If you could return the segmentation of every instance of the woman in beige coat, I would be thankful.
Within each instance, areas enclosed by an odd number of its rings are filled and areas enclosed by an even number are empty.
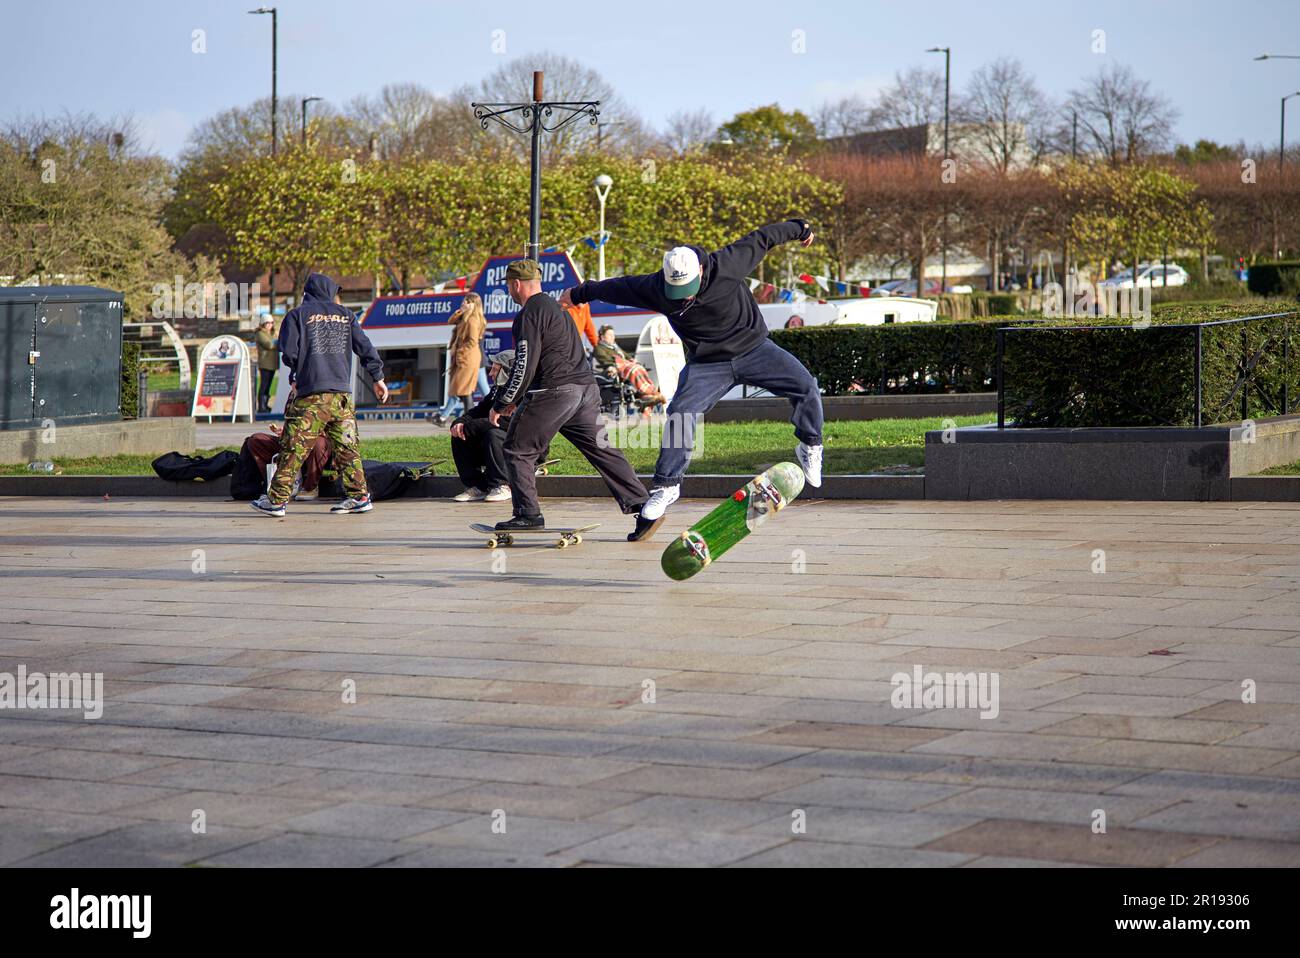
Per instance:
[[[478,294],[471,292],[466,294],[462,307],[454,313],[449,322],[454,328],[448,350],[450,367],[450,378],[447,400],[436,416],[436,420],[440,425],[445,423],[458,404],[464,410],[470,409],[473,391],[478,381],[482,358],[481,344],[486,330],[486,321],[481,298]]]

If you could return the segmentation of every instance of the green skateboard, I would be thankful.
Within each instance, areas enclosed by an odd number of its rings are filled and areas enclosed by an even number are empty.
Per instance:
[[[802,469],[796,464],[787,462],[777,464],[756,477],[670,543],[662,554],[661,567],[671,579],[684,580],[696,574],[722,555],[797,497],[803,488],[805,479]]]

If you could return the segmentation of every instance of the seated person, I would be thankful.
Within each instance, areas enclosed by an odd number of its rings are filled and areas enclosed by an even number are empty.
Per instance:
[[[302,465],[300,476],[296,478],[292,498],[297,501],[313,500],[317,498],[322,471],[330,465],[330,448],[328,439],[322,435],[316,441]],[[267,466],[280,451],[281,427],[271,424],[269,433],[256,433],[246,437],[241,450],[241,466],[246,454],[252,461],[252,467],[265,487]],[[265,493],[264,487],[257,495]]]
[[[506,350],[491,357],[488,374],[493,387],[482,400],[455,420],[450,429],[452,453],[459,476],[466,488],[453,499],[458,502],[479,501],[495,502],[509,500],[511,496],[503,448],[510,417],[502,416],[498,426],[492,425],[488,417],[495,396],[504,383],[514,362],[514,350]]]
[[[617,345],[613,326],[603,325],[599,332],[599,341],[594,350],[596,365],[603,370],[611,370],[612,374],[630,384],[636,390],[638,404],[646,407],[666,402],[664,395],[658,390],[645,367],[637,362]]]

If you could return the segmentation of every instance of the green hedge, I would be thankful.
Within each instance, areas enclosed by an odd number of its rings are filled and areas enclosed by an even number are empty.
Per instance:
[[[1255,264],[1249,267],[1247,285],[1250,291],[1259,295],[1296,297],[1300,292],[1300,262],[1288,261]]]
[[[817,326],[771,332],[773,341],[796,356],[817,378],[826,395],[946,392],[979,392],[992,390],[996,358],[996,330],[1000,326],[1026,322],[1020,317],[1010,322],[1000,316],[992,321],[960,323],[952,322],[890,324],[874,326]]]
[[[1195,385],[1196,331],[1200,328],[1202,353],[1201,384],[1202,424],[1281,415],[1289,411],[1283,403],[1284,387],[1288,388],[1287,406],[1300,406],[1300,355],[1289,354],[1289,369],[1283,363],[1284,342],[1290,335],[1290,349],[1300,350],[1300,332],[1294,311],[1283,316],[1242,319],[1215,325],[1203,323],[1234,311],[1229,303],[1218,309],[1185,310],[1189,304],[1174,304],[1148,328],[1136,328],[1128,321],[1103,322],[1076,329],[1062,323],[1043,324],[1043,328],[1006,333],[1003,372],[1006,424],[1022,427],[1193,426],[1196,422],[1197,395]],[[1176,321],[1195,311],[1202,324],[1174,325]]]
[[[139,379],[141,343],[123,341],[122,346],[121,379],[121,414],[123,418],[138,418],[140,413]]]

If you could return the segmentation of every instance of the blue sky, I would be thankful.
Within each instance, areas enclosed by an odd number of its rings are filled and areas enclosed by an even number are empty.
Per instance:
[[[337,104],[392,82],[418,82],[440,93],[479,80],[501,61],[491,50],[492,31],[504,29],[508,59],[542,50],[564,53],[599,71],[654,126],[678,109],[709,109],[720,122],[743,109],[770,102],[805,109],[852,91],[869,96],[903,67],[943,61],[926,47],[952,46],[955,89],[982,63],[1004,54],[1021,58],[1047,94],[1059,97],[1110,59],[1129,64],[1181,110],[1177,138],[1275,144],[1281,95],[1300,90],[1300,60],[1251,61],[1258,53],[1300,54],[1300,1],[1250,0],[1233,4],[1200,0],[926,2],[817,0],[786,2],[496,2],[488,4],[388,0],[278,0],[280,94],[320,95]],[[148,146],[174,157],[194,123],[230,106],[245,104],[269,92],[270,17],[247,16],[251,0],[39,0],[5,4],[5,55],[0,66],[0,116],[89,111],[105,116],[132,114]],[[207,53],[191,53],[191,33],[206,30]],[[1093,30],[1105,30],[1106,53],[1091,52]],[[791,53],[794,30],[805,31],[806,54]],[[1300,108],[1292,127],[1300,133]]]

